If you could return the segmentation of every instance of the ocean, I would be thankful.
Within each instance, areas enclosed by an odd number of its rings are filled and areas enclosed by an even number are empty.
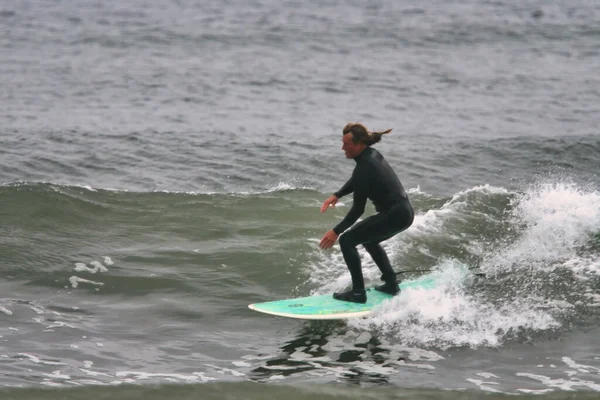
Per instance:
[[[312,399],[596,399],[600,392],[600,2],[581,0],[431,0],[350,0],[98,1],[0,1],[0,399],[7,399]],[[375,146],[394,168],[408,192],[417,215],[411,228],[382,244],[405,280],[429,273],[441,274],[442,284],[432,290],[406,290],[366,318],[343,321],[305,321],[275,317],[248,310],[248,304],[346,289],[351,280],[338,246],[326,251],[319,249],[319,239],[345,216],[353,201],[348,196],[323,215],[319,206],[349,178],[355,163],[342,153],[342,127],[348,122],[362,122],[372,130],[394,129]],[[366,283],[377,284],[380,273],[366,252],[360,247]],[[486,276],[460,274],[466,267]],[[370,204],[363,218],[376,212]]]

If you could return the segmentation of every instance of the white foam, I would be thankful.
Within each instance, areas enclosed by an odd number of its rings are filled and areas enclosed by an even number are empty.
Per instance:
[[[544,394],[549,393],[554,391],[554,389],[543,389],[539,390],[527,389],[517,389],[518,391],[529,394]]]
[[[557,388],[561,390],[570,391],[577,390],[573,388],[588,388],[596,391],[600,391],[600,384],[591,381],[587,381],[578,379],[572,379],[568,380],[564,379],[553,379],[546,376],[528,373],[516,373],[517,376],[525,377],[534,380],[541,382],[542,384],[551,388]]]
[[[433,366],[429,364],[424,364],[408,363],[402,360],[398,360],[400,361],[395,361],[391,362],[391,364],[395,364],[399,366],[404,367],[422,369],[434,370],[437,369]]]
[[[333,360],[328,356],[316,357],[310,354],[308,354],[304,352],[305,348],[296,348],[296,351],[290,355],[290,359],[297,361],[326,362],[330,362]]]
[[[438,361],[444,359],[442,355],[430,350],[403,346],[393,345],[392,347],[393,351],[390,353],[390,358],[398,359],[400,355],[396,352],[406,353],[406,358],[412,361]]]
[[[426,193],[421,191],[420,185],[415,188],[409,188],[407,191],[407,193],[412,194],[417,194],[427,196],[429,196],[430,195]]]
[[[63,385],[63,384],[55,382],[47,381],[43,381],[39,383],[42,385],[53,387],[62,387]]]
[[[39,357],[26,353],[19,353],[17,354],[28,359],[32,362],[36,364],[49,365],[66,365],[66,364],[59,362],[41,360]]]
[[[575,361],[568,357],[562,357],[562,361],[568,366],[571,368],[575,369],[579,372],[586,373],[590,373],[590,370],[592,370],[596,372],[596,373],[600,373],[600,368],[588,365],[580,364],[576,363]]]
[[[76,328],[72,325],[64,322],[54,321],[51,325],[47,326],[47,329],[50,329],[58,327],[65,327],[72,328]]]
[[[599,276],[600,276],[600,257],[594,254],[590,254],[586,256],[575,256],[575,255],[568,260],[563,263],[563,265],[571,270],[576,273],[580,280],[584,280]]]
[[[321,347],[321,349],[329,353],[340,352],[344,350],[348,347],[348,344],[352,345],[355,339],[360,334],[353,331],[349,331],[342,335],[331,335],[326,337],[326,341]]]
[[[395,363],[388,363],[384,365],[378,364],[374,362],[368,361],[362,361],[360,362],[353,362],[349,364],[352,365],[352,370],[361,372],[368,375],[374,375],[389,376],[398,372],[396,369],[392,367]],[[404,362],[397,362],[398,365],[402,365]]]
[[[7,315],[7,316],[11,316],[13,313],[12,311],[4,307],[0,306],[0,312],[1,312]]]
[[[111,258],[107,256],[105,256],[104,259],[104,264],[108,265],[109,266],[113,265],[114,264]]]
[[[469,378],[465,380],[476,385],[480,389],[484,391],[498,393],[502,393],[502,391],[492,388],[486,385],[498,385],[498,383],[496,382],[488,382],[481,380],[470,378]]]
[[[106,272],[109,270],[103,265],[97,261],[93,261],[89,264],[93,267],[91,268],[86,266],[86,264],[82,263],[75,263],[75,267],[74,270],[78,272],[88,272],[94,274],[98,272],[98,271],[102,272]]]
[[[163,378],[167,380],[178,382],[178,381],[191,382],[205,382],[215,380],[215,378],[207,377],[201,372],[195,372],[190,375],[181,374],[165,373],[153,373],[133,371],[120,371],[115,374],[118,377],[133,377],[137,380],[142,380],[156,378]]]
[[[596,307],[600,307],[600,294],[590,293],[585,293],[584,296],[590,299],[590,303],[586,304],[589,306]]]
[[[237,377],[241,377],[246,375],[247,374],[237,371],[227,368],[220,367],[210,364],[204,364],[207,366],[215,369],[218,373],[223,374],[230,374]]]
[[[355,339],[355,344],[367,344],[371,339],[371,334],[368,332],[362,332],[356,340]]]
[[[481,377],[482,377],[486,379],[490,379],[494,378],[496,379],[500,379],[501,378],[492,373],[489,373],[482,372],[474,374]]]
[[[242,361],[232,361],[232,364],[238,367],[252,367],[252,364]]]
[[[291,370],[297,370],[302,367],[298,366],[294,366],[276,365],[264,365],[260,367],[263,369],[276,371]]]
[[[63,373],[59,370],[55,370],[57,371],[54,371],[50,374],[46,373],[42,373],[42,375],[46,376],[52,379],[61,379],[65,380],[67,379],[71,379],[71,377],[67,375],[61,374]]]
[[[525,193],[512,196],[514,232],[520,232],[517,237],[509,237],[509,244],[491,252],[483,246],[484,261],[483,268],[486,273],[496,270],[511,271],[521,268],[530,270],[549,271],[559,266],[566,267],[575,272],[581,280],[600,275],[600,256],[578,254],[578,249],[589,241],[591,235],[600,230],[600,195],[596,190],[583,189],[574,184],[566,183],[543,183],[529,188]],[[553,316],[572,313],[575,305],[582,304],[581,300],[574,304],[561,299],[535,297],[525,293],[496,305],[488,304],[485,298],[470,298],[458,291],[441,293],[435,292],[423,297],[417,293],[403,294],[393,301],[397,303],[387,312],[397,310],[395,317],[373,321],[375,326],[399,324],[403,329],[395,331],[418,341],[419,336],[442,339],[450,344],[499,346],[505,332],[526,329],[537,331],[560,327],[560,323]],[[466,191],[456,195],[439,210],[435,210],[423,216],[424,229],[430,234],[436,233],[438,229],[429,225],[440,225],[440,219],[451,210],[459,211]],[[581,295],[589,300],[591,306],[600,305],[600,297],[591,288]],[[416,322],[412,325],[407,324],[411,317]],[[505,191],[495,189],[491,192],[501,193]],[[454,324],[449,315],[457,320]],[[445,322],[440,325],[436,320]]]
[[[523,227],[524,231],[518,241],[507,249],[497,254],[490,263],[505,269],[512,269],[514,265],[521,265],[525,263],[536,263],[537,269],[557,261],[567,261],[567,266],[570,259],[577,258],[576,249],[587,241],[592,233],[597,232],[600,226],[600,193],[593,191],[585,191],[573,184],[567,183],[544,183],[530,188],[527,192],[518,196],[513,200],[514,212],[514,223]]]
[[[269,189],[264,192],[265,193],[278,192],[283,191],[287,191],[297,189],[293,184],[285,182],[280,182],[276,184],[276,185]]]
[[[101,286],[105,285],[104,284],[104,283],[92,281],[75,276],[70,276],[69,280],[71,284],[72,288],[77,288],[80,282],[81,283],[88,283],[92,285]]]
[[[320,376],[329,375],[333,375],[339,378],[350,375],[357,375],[360,374],[356,371],[349,370],[348,368],[342,366],[338,367],[324,365],[314,362],[306,362],[310,365],[316,368],[321,372]]]
[[[79,368],[79,370],[83,372],[87,375],[92,376],[100,376],[113,377],[110,375],[105,373],[94,371],[84,368]]]
[[[453,261],[447,261],[439,267],[438,285],[433,289],[406,289],[389,301],[383,303],[373,316],[362,319],[350,320],[349,325],[362,330],[375,328],[386,333],[392,334],[404,342],[419,345],[432,345],[444,348],[451,346],[486,346],[499,347],[506,332],[523,329],[548,329],[559,325],[549,313],[539,309],[534,299],[513,299],[498,308],[482,299],[467,295],[464,290],[464,267]]]
[[[32,305],[29,305],[29,308],[35,312],[37,314],[43,314],[44,312],[44,311],[43,307],[36,307]]]

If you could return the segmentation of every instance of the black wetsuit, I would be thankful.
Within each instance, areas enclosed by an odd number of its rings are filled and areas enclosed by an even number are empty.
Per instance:
[[[355,158],[356,166],[351,177],[335,195],[340,198],[353,192],[353,206],[342,221],[333,229],[335,233],[340,234],[339,243],[346,263],[351,274],[354,290],[364,290],[364,282],[361,267],[361,261],[356,246],[362,244],[382,272],[382,279],[388,282],[396,282],[396,277],[387,255],[379,243],[406,229],[413,223],[414,217],[413,208],[399,179],[391,167],[379,152],[369,146],[360,155]],[[378,214],[369,216],[348,230],[364,212],[367,199],[371,199]]]

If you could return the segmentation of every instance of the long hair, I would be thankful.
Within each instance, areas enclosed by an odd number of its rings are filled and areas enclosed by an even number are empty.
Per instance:
[[[393,129],[388,129],[384,131],[380,132],[372,132],[367,129],[363,124],[359,123],[347,123],[343,129],[343,135],[348,133],[352,133],[353,137],[353,142],[356,143],[363,142],[369,147],[374,144],[381,140],[382,135],[390,133]]]

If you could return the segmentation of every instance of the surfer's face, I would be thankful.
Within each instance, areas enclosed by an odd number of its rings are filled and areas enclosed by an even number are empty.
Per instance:
[[[345,152],[346,158],[354,158],[358,156],[367,146],[362,142],[356,143],[353,142],[353,133],[348,133],[343,136],[343,143],[342,150]]]

